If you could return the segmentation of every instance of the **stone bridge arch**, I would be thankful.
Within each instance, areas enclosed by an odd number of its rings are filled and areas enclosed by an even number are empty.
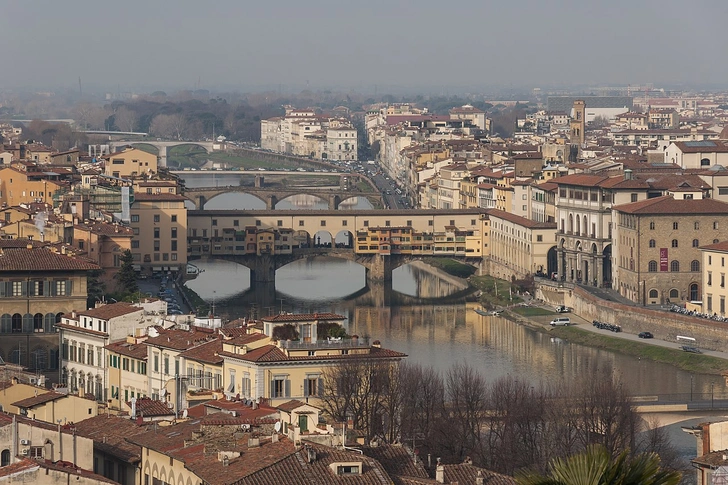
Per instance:
[[[197,141],[164,141],[145,140],[141,141],[114,141],[109,143],[110,148],[113,152],[126,146],[143,145],[149,145],[155,147],[158,151],[159,166],[167,168],[167,156],[168,148],[178,146],[191,145],[200,147],[208,153],[213,152],[213,142]]]
[[[187,191],[187,197],[194,203],[197,210],[203,210],[205,205],[213,199],[219,196],[234,193],[240,193],[250,195],[265,203],[266,209],[271,209],[271,205],[274,207],[277,202],[276,196],[272,194],[259,194],[254,189],[246,190],[237,190],[223,189],[217,191],[213,190],[207,191]]]

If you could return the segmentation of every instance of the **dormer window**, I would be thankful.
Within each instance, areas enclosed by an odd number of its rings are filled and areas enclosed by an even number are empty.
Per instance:
[[[360,462],[334,462],[329,465],[330,469],[338,476],[355,475],[361,475],[362,473],[363,464]]]

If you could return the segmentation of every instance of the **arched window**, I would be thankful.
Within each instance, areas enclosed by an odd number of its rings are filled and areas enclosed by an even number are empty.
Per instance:
[[[693,260],[691,263],[691,270],[692,272],[696,272],[700,271],[700,262],[697,260]]]
[[[713,239],[713,244],[717,244],[719,241],[718,239]]]
[[[708,158],[702,158],[700,161],[700,166],[703,167],[710,166],[710,159]]]
[[[36,313],[33,317],[33,331],[36,332],[42,332],[44,331],[44,327],[43,325],[44,321],[44,317],[42,313]]]
[[[690,296],[690,300],[693,301],[698,301],[699,299],[698,284],[696,283],[692,283],[689,288]]]
[[[651,289],[649,292],[649,298],[655,299],[653,298],[658,298],[658,290],[654,289]]]
[[[694,223],[694,228],[695,230],[699,230],[699,223],[700,222],[696,221]]]
[[[678,222],[673,222],[673,230],[678,230],[679,226]]]
[[[673,248],[677,248],[678,246],[678,241],[677,239],[673,239],[671,244]]]
[[[49,313],[45,315],[44,327],[44,331],[45,333],[49,333],[54,331],[54,326],[56,317],[54,313]]]
[[[655,223],[654,221],[650,221],[649,228],[650,230],[654,230],[655,228]]]
[[[9,314],[3,314],[0,318],[0,333],[11,333],[12,323],[12,316]]]
[[[657,262],[653,260],[649,262],[648,267],[648,272],[657,272]]]
[[[9,465],[10,463],[10,452],[8,449],[4,449],[0,454],[0,466],[4,467]]]
[[[650,239],[649,242],[649,247],[651,248],[655,248],[656,246],[656,241],[654,239]]]
[[[672,272],[679,272],[679,261],[675,260],[674,259],[671,263],[670,267]]]
[[[696,248],[699,247],[699,240],[697,239],[693,239],[692,243],[692,247]]]
[[[679,291],[676,289],[671,289],[669,293],[669,297],[672,299],[676,299],[679,298]]]
[[[22,331],[22,315],[18,313],[12,315],[12,333],[21,333]]]

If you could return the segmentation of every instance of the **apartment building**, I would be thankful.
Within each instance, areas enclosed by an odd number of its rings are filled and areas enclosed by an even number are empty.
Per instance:
[[[538,222],[504,211],[495,209],[487,211],[490,222],[490,246],[491,274],[495,273],[496,277],[509,280],[513,277],[522,278],[528,275],[539,274],[545,274],[549,275],[557,271],[556,231],[557,227],[556,222]]]
[[[726,264],[728,260],[728,241],[721,241],[713,244],[708,244],[699,248],[702,254],[701,260],[702,262],[701,268],[702,272],[700,288],[703,289],[700,299],[702,303],[702,312],[710,314],[716,314],[722,317],[728,316],[726,308],[726,301],[728,298],[728,291],[726,288],[726,273],[728,272]]]
[[[131,242],[131,249],[134,259],[135,268],[144,272],[161,271],[181,271],[185,269],[187,261],[187,246],[186,242],[187,228],[187,210],[185,206],[185,198],[181,195],[170,193],[137,193],[134,197],[130,212],[133,235]]]
[[[106,394],[111,399],[110,408],[117,410],[129,410],[125,404],[132,398],[139,398],[148,396],[149,387],[147,373],[148,350],[145,344],[147,329],[140,328],[135,330],[135,335],[129,335],[124,339],[113,342],[105,346],[109,364]]]
[[[104,167],[106,175],[118,178],[132,178],[155,174],[158,172],[158,157],[143,150],[129,147],[122,150],[105,156],[106,159]]]
[[[71,243],[83,256],[95,262],[102,270],[100,280],[107,284],[108,288],[113,290],[114,278],[121,264],[121,257],[124,252],[131,249],[132,245],[133,232],[132,228],[118,224],[114,224],[103,222],[89,221],[84,223],[74,224],[73,229],[73,235]]]
[[[58,197],[62,193],[68,191],[69,187],[68,183],[64,181],[52,179],[47,175],[39,171],[26,171],[20,170],[14,166],[8,167],[0,168],[0,204],[7,206],[16,206],[38,202],[49,204],[54,204],[54,197]]]
[[[636,146],[646,148],[663,148],[667,146],[672,142],[683,141],[696,141],[715,140],[719,139],[719,133],[708,130],[700,130],[695,129],[665,129],[651,130],[629,129],[611,133],[611,136],[614,140],[615,145],[632,146]]]
[[[0,357],[5,361],[23,365],[31,369],[46,373],[49,378],[56,379],[59,362],[59,341],[55,324],[61,321],[61,316],[77,308],[86,308],[87,290],[87,271],[98,270],[99,266],[85,259],[74,256],[64,250],[44,247],[36,242],[20,240],[0,240],[0,330],[3,336],[0,346]]]
[[[615,288],[624,296],[635,302],[646,304],[684,303],[690,301],[702,301],[703,295],[720,284],[720,272],[716,273],[705,287],[700,286],[703,274],[701,261],[708,255],[699,248],[728,239],[728,203],[709,199],[684,197],[685,193],[677,192],[665,196],[613,206],[614,232],[614,276]]]
[[[724,141],[718,141],[705,140],[701,141],[691,141],[673,142],[664,150],[664,162],[680,166],[683,169],[707,169],[719,165],[724,167],[728,165],[728,143]]]

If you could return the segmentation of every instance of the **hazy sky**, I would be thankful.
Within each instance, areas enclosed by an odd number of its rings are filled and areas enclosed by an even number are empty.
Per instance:
[[[113,2],[102,0],[8,0],[0,11],[0,45],[4,45],[4,67],[0,72],[0,86],[74,86],[81,75],[83,84],[134,89],[143,87],[194,88],[200,79],[202,88],[267,86],[347,86],[361,91],[377,86],[476,86],[505,85],[524,86],[592,84],[722,84],[728,82],[728,62],[724,61],[728,44],[728,0],[612,0],[606,1],[538,0],[423,0],[403,2],[388,0],[294,0],[226,0],[204,1],[178,0],[128,0]]]

